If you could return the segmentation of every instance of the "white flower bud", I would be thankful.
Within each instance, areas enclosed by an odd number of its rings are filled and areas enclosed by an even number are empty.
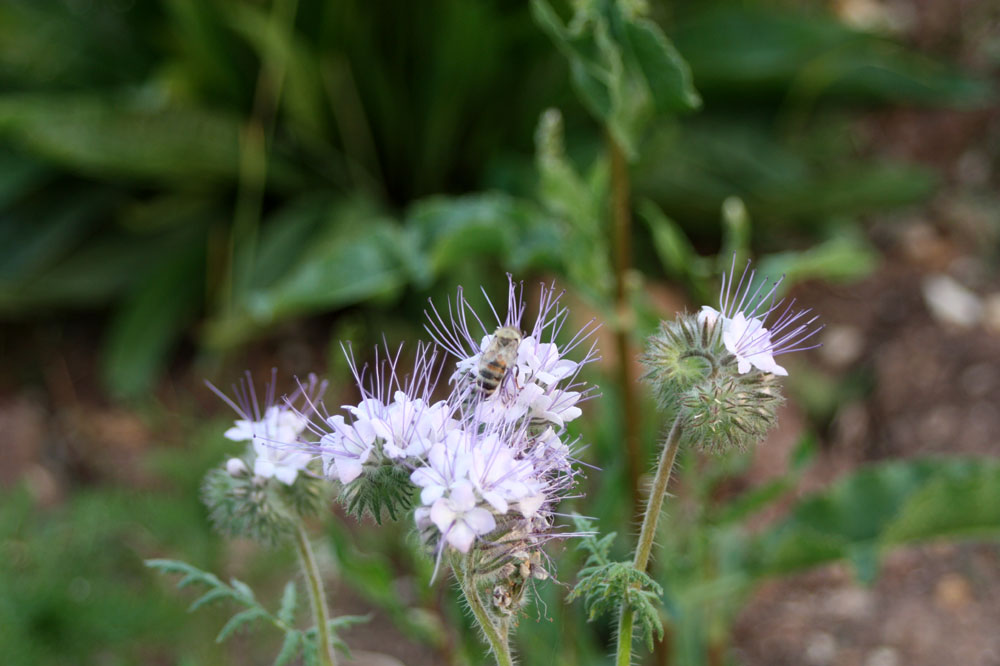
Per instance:
[[[248,473],[248,468],[242,459],[233,457],[229,459],[226,464],[226,470],[229,475],[235,478],[242,477]]]

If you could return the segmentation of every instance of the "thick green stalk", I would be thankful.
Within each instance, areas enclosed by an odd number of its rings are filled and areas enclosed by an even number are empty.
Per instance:
[[[615,283],[615,342],[618,359],[618,383],[621,388],[622,413],[624,426],[624,440],[632,515],[639,510],[639,489],[640,461],[638,405],[635,394],[635,375],[629,338],[634,325],[635,316],[628,298],[626,283],[631,266],[631,225],[630,186],[627,160],[623,150],[615,138],[609,132],[607,140],[611,171],[611,205],[613,236]]]
[[[660,457],[655,478],[649,494],[633,562],[634,569],[644,572],[647,568],[655,537],[659,517],[679,446],[682,429],[679,416],[674,422],[664,444]],[[634,624],[634,613],[623,605],[619,620],[616,666],[629,666],[631,659],[631,652]]]
[[[302,568],[305,575],[314,618],[316,624],[319,659],[321,666],[336,666],[337,661],[333,646],[329,625],[329,617],[322,579],[304,527],[300,522],[295,529],[296,544],[302,564]]]
[[[498,666],[513,666],[514,662],[509,645],[509,628],[507,622],[501,621],[495,623],[484,606],[471,574],[471,553],[463,561],[457,556],[453,558],[453,568],[463,594],[466,599],[492,650]]]

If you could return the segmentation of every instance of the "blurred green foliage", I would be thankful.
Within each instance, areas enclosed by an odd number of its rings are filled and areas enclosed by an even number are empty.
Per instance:
[[[807,276],[856,275],[870,265],[870,254],[856,234],[840,239],[855,214],[916,200],[928,192],[934,176],[911,166],[858,161],[845,123],[853,110],[876,104],[976,105],[987,95],[983,83],[876,36],[860,33],[813,9],[724,2],[654,8],[646,17],[639,3],[589,3],[569,21],[560,5],[444,0],[414,4],[275,0],[271,3],[180,0],[138,3],[41,1],[4,2],[0,15],[0,317],[12,320],[83,309],[112,310],[102,365],[105,384],[117,395],[138,395],[157,377],[178,340],[190,335],[208,349],[229,349],[293,317],[364,303],[384,307],[449,279],[539,268],[569,273],[574,283],[600,301],[609,272],[597,255],[604,242],[607,172],[595,150],[605,125],[635,159],[635,188],[647,227],[637,233],[654,238],[659,255],[639,257],[645,273],[692,277],[693,253],[676,254],[688,234],[700,245],[719,236],[718,212],[725,198],[739,196],[757,222],[753,236],[764,248],[796,226],[803,237],[836,243],[827,259],[813,261]],[[538,161],[532,162],[531,137],[542,113],[551,106],[563,111],[558,128],[543,119]]]

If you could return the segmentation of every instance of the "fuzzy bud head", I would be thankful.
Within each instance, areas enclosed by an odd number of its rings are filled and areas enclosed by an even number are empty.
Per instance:
[[[647,340],[647,348],[640,360],[646,368],[645,378],[653,387],[661,408],[672,414],[678,407],[678,398],[696,384],[705,380],[729,355],[722,345],[718,327],[711,322],[701,321],[693,315],[683,315],[672,321],[662,321],[658,331]]]
[[[693,385],[679,397],[679,408],[684,424],[684,437],[691,444],[718,452],[734,448],[744,449],[759,442],[776,423],[776,410],[783,400],[775,376],[765,373],[740,374],[724,372]]]

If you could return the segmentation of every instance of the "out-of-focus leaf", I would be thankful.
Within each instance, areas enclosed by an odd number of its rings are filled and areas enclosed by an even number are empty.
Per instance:
[[[537,195],[541,203],[559,222],[564,231],[560,244],[568,277],[579,288],[599,301],[611,293],[613,278],[605,224],[610,175],[606,158],[596,160],[587,175],[579,173],[566,154],[564,150],[562,117],[558,110],[549,109],[541,115],[536,133],[536,166],[538,173]]]
[[[255,47],[265,66],[275,80],[273,85],[281,84],[281,99],[290,119],[301,129],[306,130],[312,138],[325,135],[324,94],[316,61],[316,55],[309,52],[304,44],[293,31],[289,21],[291,17],[267,12],[256,6],[244,3],[235,3],[227,6],[229,25]],[[286,11],[291,4],[285,3]]]
[[[675,44],[689,64],[700,89],[707,95],[730,96],[783,97],[791,90],[810,97],[826,96],[842,100],[943,105],[966,105],[983,103],[988,99],[989,89],[985,83],[900,48],[887,40],[850,29],[831,16],[763,5],[714,3],[709,5],[695,5],[681,18],[672,34]]]
[[[323,194],[295,199],[264,221],[261,228],[258,246],[258,255],[254,264],[252,283],[257,289],[265,289],[273,284],[289,272],[306,251],[315,235],[328,216],[335,203],[333,197]]]
[[[26,278],[7,283],[0,283],[0,312],[19,313],[56,307],[77,309],[103,305],[131,287],[166,255],[175,249],[171,242],[158,238],[134,239],[115,234],[105,234],[91,241],[56,264]]]
[[[522,270],[531,265],[540,265],[559,260],[556,251],[560,238],[554,220],[530,202],[498,193],[455,197],[435,197],[418,202],[411,209],[407,217],[407,227],[418,240],[418,245],[426,255],[431,275],[437,276],[448,269],[467,262],[474,257],[489,256],[514,270]]]
[[[860,233],[849,233],[845,227],[839,235],[803,251],[789,252],[769,255],[761,258],[758,263],[758,274],[774,277],[785,276],[781,287],[786,289],[797,283],[811,279],[844,282],[857,281],[869,275],[878,266],[879,256],[875,250]]]
[[[47,86],[78,89],[87,88],[103,88],[133,81],[143,77],[153,60],[146,38],[153,2],[131,7],[126,11],[104,4],[92,5],[85,10],[63,2],[36,2],[7,2],[0,4],[0,81],[4,88],[35,89]]]
[[[647,19],[636,18],[625,22],[625,34],[631,50],[630,54],[643,75],[657,111],[662,112],[692,111],[701,107],[701,99],[694,87],[690,68],[676,48],[666,37],[658,25]]]
[[[652,235],[653,243],[662,267],[668,276],[688,278],[694,272],[703,273],[707,267],[705,261],[699,257],[689,239],[676,223],[662,212],[656,204],[649,200],[642,200],[638,207],[639,219],[646,223]]]
[[[37,187],[51,173],[39,162],[26,156],[17,154],[7,149],[0,148],[0,210],[4,210],[16,200],[27,192]]]
[[[186,247],[170,256],[161,267],[153,271],[125,302],[112,321],[102,358],[102,376],[109,390],[119,396],[134,396],[147,389],[161,372],[169,357],[170,349],[190,324],[201,307],[205,265],[204,248],[200,243],[192,242]]]
[[[937,182],[932,171],[911,165],[861,163],[845,154],[829,155],[824,152],[812,153],[797,144],[788,144],[777,139],[767,127],[747,119],[740,121],[713,118],[689,122],[682,132],[666,130],[653,133],[645,147],[643,158],[633,172],[635,194],[655,200],[666,214],[682,222],[689,231],[700,221],[702,229],[714,229],[720,206],[727,197],[736,196],[743,200],[758,230],[797,221],[816,228],[835,216],[846,216],[875,211],[918,201],[930,193]]]
[[[570,25],[565,25],[546,0],[531,0],[532,13],[537,23],[550,37],[569,62],[572,80],[583,103],[594,116],[605,125],[629,157],[634,159],[638,153],[637,143],[646,123],[657,112],[688,111],[700,107],[700,99],[692,84],[690,72],[684,60],[656,24],[635,14],[616,0],[604,3],[579,3]]]
[[[958,536],[1000,537],[1000,490],[1000,462],[992,460],[926,459],[894,462],[866,467],[837,482],[830,488],[807,498],[795,507],[790,517],[759,536],[748,570],[754,576],[780,574],[839,559],[848,559],[859,567],[859,574],[868,581],[874,576],[878,554],[886,547],[903,543]]]
[[[108,192],[99,188],[84,189],[68,186],[62,189],[59,196],[30,202],[3,212],[0,227],[0,291],[4,291],[6,284],[13,288],[50,266],[66,254],[101,222],[100,215],[105,212],[114,199]]]
[[[891,544],[904,543],[922,540],[948,538],[996,538],[1000,532],[1000,464],[996,459],[955,463],[948,473],[938,475],[911,497],[884,535],[884,542]]]
[[[0,97],[0,136],[5,136],[37,155],[62,166],[86,173],[117,178],[162,180],[202,187],[203,181],[234,178],[237,170],[239,122],[233,116],[196,107],[145,107],[127,100],[102,99],[91,95],[8,95]]]
[[[228,346],[244,340],[261,328],[299,314],[335,309],[366,300],[392,298],[408,280],[407,248],[401,228],[366,201],[351,201],[328,209],[307,244],[307,249],[277,281],[253,290],[230,310],[209,323],[205,339],[214,346]]]

